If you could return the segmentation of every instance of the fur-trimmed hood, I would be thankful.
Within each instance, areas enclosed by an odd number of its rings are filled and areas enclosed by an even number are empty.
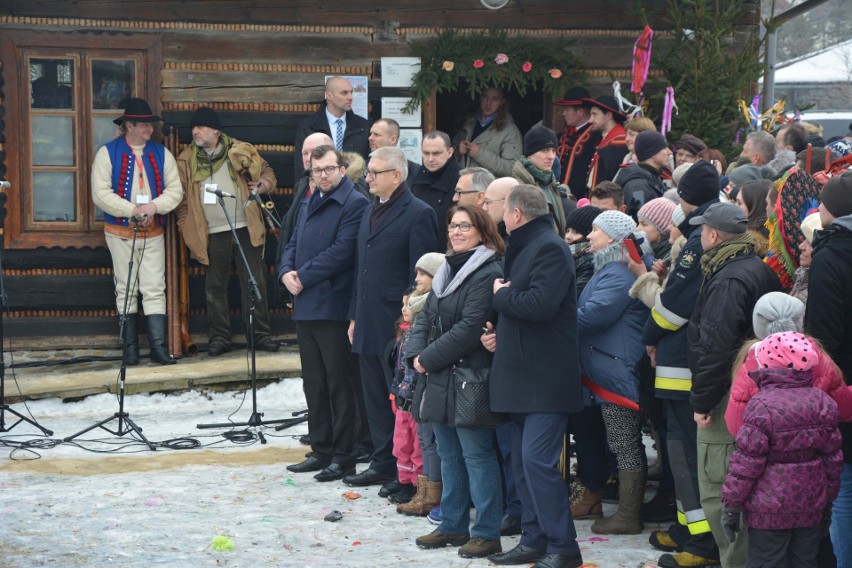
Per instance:
[[[364,177],[366,170],[366,163],[363,157],[357,153],[353,152],[343,152],[342,154],[345,161],[349,164],[346,173],[347,177],[354,183],[356,183]]]

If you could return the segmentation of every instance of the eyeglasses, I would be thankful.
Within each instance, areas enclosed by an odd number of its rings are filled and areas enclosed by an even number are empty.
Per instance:
[[[448,232],[452,233],[457,229],[464,233],[469,232],[473,225],[470,223],[462,223],[458,224],[454,223],[448,224]]]
[[[328,176],[332,175],[342,166],[338,165],[333,166],[328,166],[324,168],[315,168],[311,169],[311,174],[316,177],[320,177],[323,173]]]
[[[493,200],[486,199],[484,200],[484,204],[485,206],[489,206],[494,203],[502,201],[505,201],[506,198],[503,198],[499,199],[491,199]]]
[[[455,189],[455,194],[461,196],[459,195],[472,194],[479,193],[479,191],[475,190],[465,190]]]
[[[375,178],[380,174],[389,172],[394,171],[397,169],[391,168],[390,169],[380,170],[379,171],[367,170],[365,174],[365,177]]]

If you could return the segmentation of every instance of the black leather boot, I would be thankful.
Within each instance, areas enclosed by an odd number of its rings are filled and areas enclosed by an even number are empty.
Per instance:
[[[136,313],[125,315],[125,336],[126,340],[125,361],[125,365],[132,366],[138,364],[139,358],[138,331],[138,317]],[[121,324],[121,316],[119,316],[119,328]]]
[[[176,364],[177,360],[170,355],[166,348],[167,338],[167,317],[165,314],[147,315],[148,338],[150,347],[150,359],[162,365],[167,365]]]

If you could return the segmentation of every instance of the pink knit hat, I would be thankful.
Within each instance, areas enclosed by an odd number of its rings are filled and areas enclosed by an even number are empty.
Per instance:
[[[818,361],[818,355],[813,344],[801,333],[788,331],[769,335],[760,343],[755,352],[756,358],[760,368],[789,369],[800,371],[805,371],[814,367]]]
[[[661,233],[668,233],[668,228],[672,221],[672,214],[677,204],[666,198],[656,198],[643,205],[637,213],[637,217],[639,221],[644,221],[654,226]]]

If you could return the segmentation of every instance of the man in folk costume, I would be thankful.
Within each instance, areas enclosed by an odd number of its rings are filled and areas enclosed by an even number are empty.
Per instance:
[[[595,99],[587,98],[582,100],[590,107],[590,114],[591,128],[599,132],[602,138],[597,147],[590,165],[587,187],[592,188],[602,181],[612,181],[617,173],[622,162],[628,151],[626,143],[626,134],[623,125],[627,118],[625,114],[621,112],[616,101],[612,96],[605,95]]]
[[[242,294],[244,319],[248,319],[250,293],[244,263],[239,259],[228,220],[215,195],[204,190],[209,188],[236,196],[228,210],[253,277],[257,282],[261,298],[255,305],[254,344],[257,349],[272,352],[278,351],[280,345],[270,337],[266,284],[266,265],[263,258],[266,230],[259,206],[249,192],[266,193],[277,184],[275,175],[267,162],[260,157],[251,145],[234,139],[222,132],[218,115],[210,107],[199,107],[190,119],[193,141],[177,158],[181,181],[187,193],[176,211],[178,226],[192,257],[207,267],[205,286],[209,332],[208,356],[218,356],[230,351],[231,329],[227,292],[233,263],[237,266]],[[253,167],[243,170],[241,157],[250,156]]]
[[[144,312],[146,316],[151,359],[163,365],[177,363],[166,349],[167,324],[165,286],[165,250],[164,235],[165,215],[180,203],[183,194],[174,157],[163,145],[152,141],[154,123],[163,120],[153,114],[147,102],[136,97],[128,100],[123,116],[114,120],[123,135],[99,148],[93,164],[91,183],[94,203],[104,211],[104,227],[106,243],[113,261],[117,310],[121,319],[125,306],[124,301],[129,281],[131,285],[125,321],[126,352],[124,361],[129,365],[137,365],[139,356],[138,341],[137,295],[141,293]],[[133,248],[134,224],[130,222],[131,217],[138,220],[139,231]],[[131,254],[133,258],[133,274],[128,274]]]
[[[559,137],[559,144],[557,148],[557,155],[561,163],[562,183],[567,186],[578,200],[586,196],[589,167],[597,146],[601,139],[600,132],[591,128],[590,115],[590,108],[582,101],[590,96],[588,91],[581,87],[572,87],[565,92],[564,98],[553,102],[555,106],[560,107],[565,126]]]

